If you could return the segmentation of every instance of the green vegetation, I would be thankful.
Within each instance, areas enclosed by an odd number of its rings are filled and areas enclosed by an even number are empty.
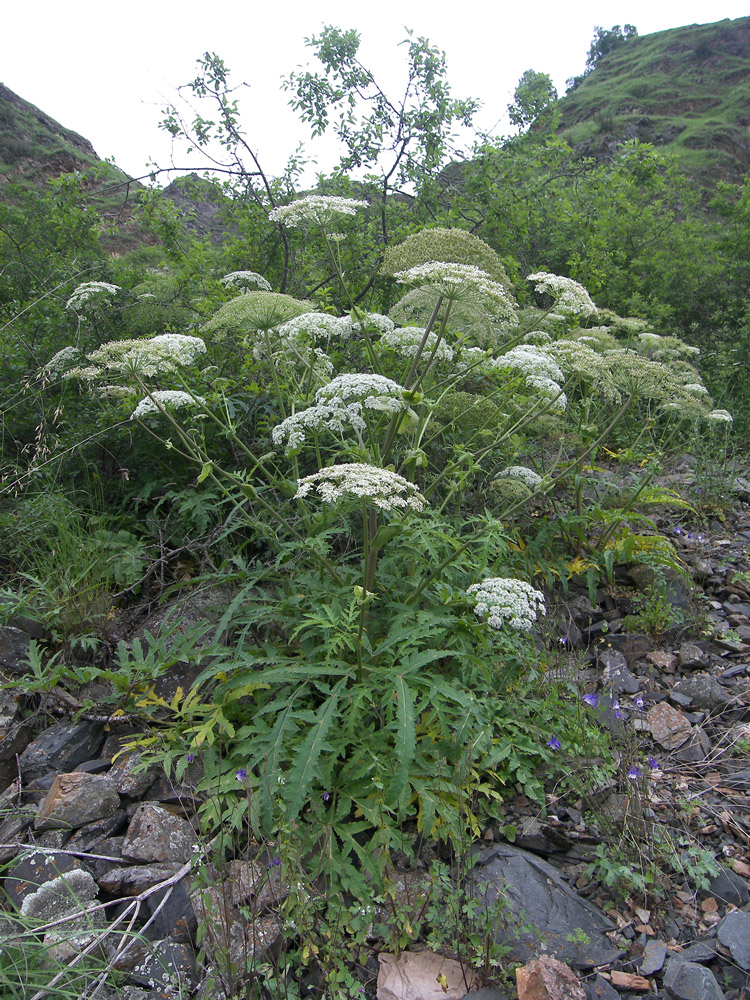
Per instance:
[[[163,126],[202,149],[215,142],[226,154],[220,181],[199,181],[228,222],[222,243],[192,233],[182,212],[152,188],[139,197],[138,219],[152,243],[112,257],[80,174],[63,175],[38,192],[17,185],[0,209],[0,327],[4,350],[0,513],[4,616],[23,615],[42,630],[29,655],[29,690],[108,683],[102,702],[140,718],[149,733],[138,744],[179,780],[196,757],[203,766],[201,821],[206,841],[226,851],[251,842],[273,850],[299,878],[285,910],[289,961],[316,971],[321,989],[342,998],[357,988],[348,956],[366,940],[374,908],[390,898],[397,856],[412,859],[428,838],[461,864],[488,823],[506,831],[504,798],[518,791],[545,808],[545,781],[552,775],[580,790],[557,761],[598,758],[597,773],[615,773],[606,735],[581,708],[575,685],[560,671],[560,637],[543,623],[550,596],[577,581],[594,593],[624,566],[644,563],[655,582],[638,627],[670,627],[663,581],[684,569],[672,543],[658,534],[652,512],[686,502],[651,483],[662,455],[694,434],[727,450],[732,416],[747,404],[748,187],[722,183],[714,201],[721,225],[700,215],[698,198],[672,159],[644,143],[625,144],[607,161],[579,157],[556,131],[559,114],[546,74],[526,72],[514,97],[518,123],[529,130],[512,140],[481,138],[462,169],[448,166],[455,126],[471,122],[476,103],[451,98],[442,54],[422,38],[407,38],[408,90],[398,98],[386,94],[359,60],[357,33],[326,27],[310,44],[321,68],[289,77],[293,105],[318,133],[332,127],[346,148],[340,166],[311,193],[297,191],[298,160],[278,179],[265,174],[243,131],[226,65],[207,53],[190,88],[200,108],[187,126],[174,107]],[[443,866],[435,864],[433,893],[413,921],[403,914],[377,932],[398,951],[423,929],[436,948],[442,945],[436,913],[453,913],[471,963],[492,976],[502,956],[492,948],[485,917],[456,895]],[[148,600],[210,584],[225,594],[221,618],[175,637],[117,643],[111,623]],[[640,877],[626,877],[628,852],[598,854],[594,861],[608,883],[650,892],[665,857],[678,857],[673,843],[654,845]],[[641,470],[625,490],[602,490],[597,462],[606,452],[637,457]],[[592,72],[570,99],[584,99],[596,76],[649,40],[632,38],[607,54],[604,32]],[[163,670],[188,661],[198,670],[195,682],[166,701],[153,688]],[[229,958],[214,970],[228,996],[238,994],[238,970]],[[263,972],[281,995],[290,980],[279,965]],[[711,872],[708,859],[697,855],[688,866],[702,880]]]

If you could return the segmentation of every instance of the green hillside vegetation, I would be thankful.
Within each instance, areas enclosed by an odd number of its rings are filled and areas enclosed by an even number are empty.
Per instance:
[[[595,70],[561,101],[558,135],[567,140],[579,154],[601,158],[611,156],[619,143],[636,140],[653,144],[674,154],[681,167],[704,189],[711,189],[718,180],[740,181],[750,165],[750,17],[711,24],[686,26],[630,39],[597,62]]]

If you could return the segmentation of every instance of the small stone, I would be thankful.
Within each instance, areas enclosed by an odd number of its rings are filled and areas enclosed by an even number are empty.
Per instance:
[[[97,881],[102,890],[112,896],[136,896],[145,890],[149,889],[171,877],[182,866],[178,861],[152,865],[120,867],[114,868],[99,877]]]
[[[667,948],[666,943],[658,939],[655,939],[648,942],[644,948],[642,960],[639,967],[639,972],[646,977],[652,975],[663,967],[667,953]]]
[[[750,900],[750,894],[745,879],[730,869],[722,865],[718,874],[711,878],[709,882],[709,889],[712,895],[724,903],[739,906],[745,906]]]
[[[588,1000],[620,1000],[620,996],[607,979],[598,974],[594,978],[585,981],[584,986]]]
[[[110,855],[109,841],[124,828],[126,823],[126,814],[124,810],[118,809],[111,815],[81,826],[71,837],[66,844],[66,849],[79,851]]]
[[[716,942],[712,939],[695,942],[683,950],[679,954],[679,959],[685,961],[701,963],[702,962],[712,962],[717,956]]]
[[[679,666],[685,669],[695,669],[705,667],[708,661],[708,657],[700,647],[693,643],[682,643],[677,651]]]
[[[696,963],[685,961],[679,958],[672,958],[667,962],[664,978],[664,986],[669,993],[680,1000],[724,1000],[724,995],[716,979],[711,971]]]
[[[113,815],[119,809],[120,801],[115,786],[107,777],[80,772],[72,772],[56,776],[45,799],[41,804],[35,827],[40,830],[53,829],[75,829],[84,825]]]
[[[137,751],[126,751],[117,757],[110,769],[108,776],[115,784],[120,795],[134,799],[142,797],[154,782],[160,767],[152,764],[146,768],[142,762],[142,754]]]
[[[711,742],[704,730],[700,729],[696,729],[692,732],[688,741],[684,744],[673,754],[674,759],[686,763],[699,763],[705,760],[710,752],[711,748]]]
[[[613,970],[611,973],[612,982],[614,986],[627,990],[635,990],[643,992],[648,992],[651,988],[650,981],[642,976],[617,970]]]
[[[750,913],[740,910],[736,910],[727,914],[718,926],[717,937],[720,943],[729,949],[734,960],[744,970],[750,970]]]
[[[0,630],[0,670],[7,673],[24,674],[28,671],[28,656],[30,641],[30,636],[21,630],[11,626],[2,626]]]
[[[628,668],[624,655],[616,650],[608,650],[600,655],[600,662],[604,664],[603,681],[605,686],[615,694],[635,694],[640,688],[640,682]]]
[[[123,848],[123,856],[138,861],[150,862],[177,861],[186,862],[191,855],[193,846],[196,842],[196,835],[191,825],[184,819],[173,814],[156,803],[145,802],[138,807],[128,827]]]
[[[683,713],[675,709],[665,702],[661,702],[651,707],[648,711],[646,718],[647,724],[655,740],[666,749],[672,750],[682,745],[690,737],[691,727]]]
[[[545,956],[530,961],[526,965],[516,969],[516,979],[518,991],[518,1000],[586,1000],[586,995],[575,973],[563,963],[553,958]]]
[[[678,661],[677,656],[662,650],[652,650],[646,653],[646,659],[659,669],[669,673],[674,672]]]
[[[195,958],[192,948],[168,938],[160,941],[154,941],[149,944],[139,962],[130,970],[130,978],[140,985],[149,986],[153,992],[154,988],[160,991],[155,996],[163,995],[161,991],[169,991],[170,996],[190,995],[197,982]]]

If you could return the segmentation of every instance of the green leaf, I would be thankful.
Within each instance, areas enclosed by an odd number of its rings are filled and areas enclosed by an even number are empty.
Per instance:
[[[338,700],[347,678],[342,678],[335,686],[330,696],[319,709],[315,717],[316,721],[299,747],[286,779],[289,791],[287,807],[290,818],[294,818],[300,811],[315,777],[319,776],[318,763],[321,752],[332,749],[325,739],[337,715]]]
[[[394,691],[387,693],[386,697],[395,696],[397,717],[395,723],[397,730],[394,748],[396,767],[393,778],[385,792],[386,805],[391,806],[396,803],[408,781],[410,767],[414,759],[416,746],[414,702],[413,694],[403,675],[397,675],[394,679]]]

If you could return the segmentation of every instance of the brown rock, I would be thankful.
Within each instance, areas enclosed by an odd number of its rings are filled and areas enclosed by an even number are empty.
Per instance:
[[[646,655],[646,659],[659,669],[669,673],[674,672],[678,661],[675,655],[662,650],[651,650]]]
[[[518,1000],[585,1000],[586,995],[575,973],[563,963],[553,958],[545,956],[531,961],[515,970],[518,990]]]
[[[56,776],[49,791],[41,804],[35,827],[41,830],[78,828],[92,822],[115,814],[119,807],[120,801],[115,787],[107,777],[80,772],[71,772]]]
[[[151,802],[145,802],[138,807],[129,825],[123,845],[123,857],[145,862],[188,861],[197,838],[192,826],[184,819],[173,814],[158,804]]]
[[[649,991],[651,987],[649,980],[642,976],[616,970],[612,970],[611,977],[612,984],[616,987],[627,990]]]
[[[691,731],[691,726],[684,714],[664,701],[651,706],[646,716],[646,722],[655,740],[668,750],[678,748],[689,738]]]

